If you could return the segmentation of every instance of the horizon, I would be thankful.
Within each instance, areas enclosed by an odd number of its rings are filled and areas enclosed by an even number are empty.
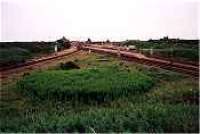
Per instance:
[[[64,36],[69,40],[84,41],[89,38],[93,41],[105,41],[108,39],[112,41],[139,40],[143,41],[151,39],[159,39],[168,36],[171,40],[171,38],[191,40],[200,40],[200,28],[198,24],[200,18],[199,7],[200,3],[196,0],[188,1],[190,0],[152,0],[151,2],[142,0],[141,1],[131,0],[120,0],[116,1],[112,0],[87,0],[83,1],[79,0],[71,0],[65,1],[61,0],[57,1],[54,0],[50,1],[45,0],[41,1],[37,0],[1,0],[1,8],[0,12],[2,21],[0,21],[1,26],[0,41],[3,42],[15,42],[38,41],[54,41]]]
[[[164,38],[163,36],[162,38],[154,39],[151,38],[146,40],[133,39],[121,40],[115,41],[117,40],[109,40],[109,39],[105,40],[93,40],[90,38],[92,42],[106,42],[107,40],[111,41],[109,42],[116,42],[131,41],[143,41],[156,40],[160,40]],[[2,43],[6,42],[4,43],[9,42],[7,43],[12,42],[10,43],[15,42],[54,42],[58,40],[58,39],[62,39],[60,38],[53,40],[46,40],[48,41],[40,40],[27,41],[23,40],[24,41],[0,41],[0,43],[3,42]],[[181,40],[192,40],[197,41],[195,40],[200,41],[200,39],[191,39],[177,38],[167,38],[170,40],[174,39]],[[88,39],[84,40],[72,40],[68,38],[65,39],[67,39],[71,42],[75,41],[80,42],[86,42],[87,40]],[[61,36],[64,37],[66,36]],[[169,36],[164,36],[167,37]]]

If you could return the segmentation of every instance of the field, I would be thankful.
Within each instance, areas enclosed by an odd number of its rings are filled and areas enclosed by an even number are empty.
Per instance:
[[[44,70],[37,70],[28,74],[17,80],[2,86],[1,93],[0,108],[0,131],[3,132],[88,132],[92,133],[103,132],[190,132],[197,133],[199,130],[199,101],[199,91],[198,80],[194,78],[173,72],[140,65],[133,62],[123,61],[111,56],[92,53],[80,52],[84,54],[70,60],[79,68],[66,68],[62,66],[69,62],[67,60],[48,69]]]

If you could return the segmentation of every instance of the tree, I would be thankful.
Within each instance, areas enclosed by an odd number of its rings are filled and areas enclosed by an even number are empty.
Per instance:
[[[67,39],[65,39],[67,38],[63,36],[62,38],[57,40],[56,42],[59,44],[58,47],[60,49],[66,48],[64,49],[68,48],[67,49],[71,47],[71,44],[69,40]]]
[[[110,43],[110,40],[108,39],[107,38],[106,43]]]
[[[61,43],[61,44],[67,42],[69,42],[68,38],[67,40],[66,37],[63,36],[62,38],[57,40],[56,42]]]
[[[88,38],[87,43],[92,43],[92,42],[90,38]]]

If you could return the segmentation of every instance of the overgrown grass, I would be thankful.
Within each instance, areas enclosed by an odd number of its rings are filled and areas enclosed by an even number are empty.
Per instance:
[[[147,55],[156,56],[158,56],[166,58],[172,58],[178,60],[194,61],[198,61],[199,57],[199,53],[198,49],[188,49],[178,48],[171,50],[171,48],[166,48],[168,49],[157,49],[153,50],[153,54],[152,55],[149,53],[151,53],[150,51],[152,50],[142,50],[142,53]]]
[[[150,55],[150,51],[152,51],[147,49],[154,49],[154,53],[150,56],[156,56],[167,58],[172,58],[175,60],[185,61],[189,62],[193,61],[194,62],[198,62],[199,60],[199,48],[198,41],[181,40],[177,41],[163,41],[159,40],[155,41],[139,41],[129,40],[124,42],[121,44],[127,46],[132,45],[136,46],[136,48],[144,53],[144,54],[149,55]],[[147,50],[145,50],[146,48]]]
[[[171,103],[183,103],[183,102],[187,104],[199,104],[199,91],[198,84],[193,82],[189,82],[188,80],[179,80],[181,81],[177,81],[163,84],[162,86],[157,88],[149,94],[148,93],[149,97],[153,98],[153,100],[161,101]]]
[[[2,67],[10,65],[14,65],[22,63],[27,60],[35,56],[37,56],[54,52],[54,46],[53,42],[0,42],[0,67]]]
[[[130,62],[120,61],[114,58],[108,57],[103,57],[109,61],[102,61],[97,59],[102,59],[102,55],[92,54],[87,59],[79,61],[80,60],[73,61],[82,69],[70,70],[51,70],[36,72],[24,77],[18,84],[18,87],[14,84],[6,89],[0,90],[1,95],[0,104],[0,132],[88,132],[151,132],[188,132],[199,133],[199,115],[197,99],[199,97],[198,84],[197,80],[174,72],[146,67]],[[109,96],[107,102],[103,99],[99,99],[99,96],[104,98],[107,94]],[[96,100],[102,103],[95,103]],[[115,95],[115,99],[110,99]],[[150,83],[153,83],[152,87]],[[81,97],[83,99],[77,99]]]
[[[128,105],[128,107],[110,108],[96,108],[92,107],[86,111],[73,112],[69,113],[67,111],[59,112],[59,110],[52,112],[48,111],[42,112],[36,110],[31,111],[27,111],[23,113],[18,113],[14,118],[6,117],[7,121],[3,124],[1,124],[1,131],[12,132],[75,132],[198,132],[198,106],[176,105],[165,105],[157,103],[156,104],[140,103],[142,104]]]
[[[34,98],[36,97],[43,100],[45,99],[70,100],[72,99],[83,102],[90,102],[90,100],[99,102],[103,102],[108,100],[112,100],[120,96],[131,94],[136,94],[145,92],[149,90],[153,85],[153,80],[149,77],[141,72],[135,71],[120,70],[118,67],[110,67],[108,68],[104,68],[94,69],[96,68],[78,70],[62,71],[64,70],[38,72],[31,75],[27,76],[22,80],[18,84],[20,90],[27,95]]]
[[[0,51],[0,67],[13,64],[17,63],[21,63],[25,61],[27,59],[32,57],[31,52],[29,50],[15,47],[11,48],[1,48]]]

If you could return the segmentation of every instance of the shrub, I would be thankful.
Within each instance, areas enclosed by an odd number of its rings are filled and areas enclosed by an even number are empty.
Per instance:
[[[72,61],[68,61],[70,62],[62,63],[60,64],[60,68],[64,70],[76,69],[80,69],[80,67],[73,62]]]

